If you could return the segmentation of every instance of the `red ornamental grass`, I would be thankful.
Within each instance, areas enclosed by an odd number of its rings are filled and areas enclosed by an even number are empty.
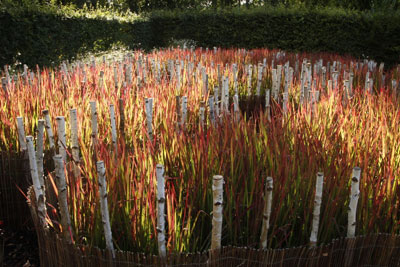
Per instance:
[[[360,64],[353,59],[324,53],[314,54],[293,54],[275,50],[258,49],[252,51],[225,49],[196,51],[186,50],[163,50],[147,54],[137,51],[120,62],[82,66],[78,64],[66,71],[44,69],[30,81],[21,76],[10,82],[7,94],[0,92],[0,148],[9,152],[19,148],[15,117],[23,115],[26,135],[33,134],[43,109],[48,109],[52,120],[53,132],[57,133],[56,116],[65,115],[68,129],[69,109],[77,108],[81,176],[77,177],[68,169],[68,200],[75,242],[105,247],[100,209],[95,157],[105,162],[110,216],[115,247],[121,249],[157,253],[157,218],[155,165],[160,162],[165,168],[167,247],[169,251],[187,252],[209,249],[210,243],[212,201],[211,178],[218,173],[224,177],[224,203],[223,244],[258,247],[261,229],[264,203],[264,183],[267,176],[274,177],[273,200],[268,247],[280,248],[307,244],[310,235],[317,172],[324,172],[324,181],[318,239],[322,243],[346,235],[351,170],[355,165],[362,168],[356,230],[357,235],[377,232],[399,233],[399,173],[400,155],[398,150],[400,139],[398,99],[392,92],[391,80],[399,80],[399,68],[385,71],[385,83],[380,68]],[[271,101],[271,113],[264,109],[266,91],[272,88],[272,66],[283,65],[287,62],[294,70],[293,81],[288,90],[288,106],[285,114],[281,98]],[[214,86],[219,86],[217,65],[222,74],[229,78],[230,114],[224,114],[212,124],[208,100],[215,93]],[[300,102],[302,59],[310,59],[317,88],[320,92],[320,101],[314,105]],[[246,65],[263,63],[265,57],[267,66],[262,76],[261,99],[246,99],[248,77]],[[319,64],[320,60],[341,69],[336,87],[331,89],[323,85],[322,70],[314,70],[314,64]],[[118,113],[121,98],[124,115],[124,132],[118,131],[117,155],[112,144],[109,105],[114,103],[117,129],[123,120]],[[237,79],[241,105],[249,111],[242,114],[240,120],[233,120],[233,99],[234,87],[232,62],[237,64],[238,75]],[[98,126],[97,145],[92,149],[90,110],[88,103],[96,100]],[[187,119],[184,125],[178,125],[176,96],[187,96]],[[152,124],[153,140],[148,137],[144,98],[153,98]],[[343,85],[351,70],[353,74],[352,95],[347,100]],[[209,76],[208,92],[203,94],[202,67]],[[258,68],[253,68],[251,91],[256,92]],[[364,90],[367,73],[373,81],[373,91]],[[207,108],[202,128],[199,115],[201,105]],[[178,85],[176,69],[184,61]],[[328,69],[324,82],[335,79]],[[58,216],[52,216],[56,230],[63,231],[57,224]],[[285,77],[283,72],[279,96],[283,92]],[[170,70],[169,61],[174,63],[175,75]],[[70,152],[69,133],[67,129],[67,146]],[[47,172],[52,171],[51,163],[47,162]],[[189,63],[193,63],[193,70],[189,76]]]

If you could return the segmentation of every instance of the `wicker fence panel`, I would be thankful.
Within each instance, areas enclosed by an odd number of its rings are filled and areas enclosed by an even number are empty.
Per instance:
[[[27,226],[31,225],[31,217],[26,215],[29,214],[29,209],[26,203],[27,200],[21,192],[27,192],[28,187],[31,186],[29,170],[29,162],[26,154],[22,153],[0,151],[0,219],[3,223],[3,227],[11,229],[21,229]]]
[[[314,247],[305,246],[294,248],[261,250],[228,246],[218,251],[208,251],[200,253],[184,254],[170,254],[164,259],[157,256],[121,251],[116,251],[114,260],[109,251],[93,247],[69,244],[62,239],[58,234],[48,229],[43,229],[38,223],[34,194],[31,189],[28,194],[30,201],[30,209],[38,236],[41,266],[81,266],[112,267],[119,266],[123,267],[156,266],[169,266],[174,267],[183,266],[211,266],[215,267],[238,266],[260,267],[265,266],[283,267],[304,266],[400,266],[400,235],[374,234],[366,236],[360,236],[351,239],[345,238],[334,240],[330,243]]]

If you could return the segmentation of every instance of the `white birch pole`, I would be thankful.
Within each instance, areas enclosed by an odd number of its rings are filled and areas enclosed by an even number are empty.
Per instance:
[[[234,117],[236,121],[238,121],[240,117],[240,116],[239,99],[237,94],[235,94],[233,98],[234,110]]]
[[[98,131],[97,114],[96,101],[90,101],[91,117],[91,124],[92,132],[91,136],[92,140],[92,144],[94,145],[96,144],[96,140]]]
[[[61,217],[61,222],[63,234],[65,239],[68,243],[72,243],[71,230],[71,224],[69,211],[68,207],[67,196],[67,187],[65,175],[64,163],[62,155],[58,154],[52,158],[55,163],[56,177],[56,184],[58,192],[58,199]]]
[[[247,96],[251,96],[252,95],[251,91],[252,87],[251,89],[252,85],[252,67],[253,69],[252,65],[249,65],[248,68],[248,74],[247,89]]]
[[[104,75],[104,71],[100,71],[99,78],[99,87],[100,89],[104,89],[104,77],[103,79]]]
[[[359,190],[359,185],[361,172],[361,168],[357,167],[354,167],[352,172],[351,185],[351,192],[349,205],[348,218],[347,238],[352,238],[355,236],[356,220],[357,211],[357,207],[359,196],[360,191]]]
[[[209,118],[212,125],[215,125],[215,120],[214,103],[214,97],[211,95],[208,100],[209,108]]]
[[[21,151],[26,151],[27,147],[25,140],[25,131],[24,126],[23,117],[17,117],[17,126],[19,142]]]
[[[181,99],[182,103],[181,101],[181,125],[184,126],[186,122],[187,118],[187,98],[186,96],[182,96]]]
[[[320,213],[320,209],[322,200],[323,180],[324,177],[322,172],[318,172],[317,176],[316,185],[316,190],[315,197],[313,214],[312,229],[310,239],[310,244],[311,246],[315,246],[317,242],[318,231],[319,227]]]
[[[234,63],[232,67],[233,71],[234,85],[234,91],[237,96],[238,94],[238,89],[237,74],[237,65],[235,64]]]
[[[353,84],[354,76],[353,72],[350,72],[349,77],[349,88],[352,95],[353,93]]]
[[[267,246],[267,239],[269,227],[270,218],[272,203],[273,180],[273,178],[271,177],[267,177],[265,188],[265,201],[263,213],[263,219],[261,235],[260,240],[261,248],[266,250]]]
[[[276,91],[276,99],[278,99],[282,80],[282,65],[278,65],[277,68],[277,78],[276,83],[277,81],[276,86],[277,86]]]
[[[72,151],[72,155],[74,170],[74,175],[76,179],[78,177],[80,173],[79,166],[78,166],[80,162],[79,151],[78,131],[77,118],[77,110],[75,109],[70,109],[70,131],[71,139]]]
[[[44,181],[43,158],[43,152],[44,140],[43,142],[44,134],[44,125],[45,121],[43,119],[39,119],[38,122],[37,134],[36,149],[36,157],[38,173],[38,177],[39,179],[40,185],[44,193],[45,188]]]
[[[213,204],[212,227],[212,231],[211,250],[221,249],[222,224],[223,220],[223,185],[224,183],[223,176],[219,175],[213,175],[213,183],[212,187],[213,193]]]
[[[229,104],[230,106],[229,99],[229,80],[227,76],[226,78],[224,78],[225,83],[224,90],[224,102],[225,108],[224,108],[226,113],[230,112],[229,111]]]
[[[260,62],[258,65],[258,71],[257,75],[258,75],[257,79],[257,83],[256,94],[258,96],[260,96],[260,92],[262,79],[262,74],[263,66]]]
[[[33,137],[31,136],[27,136],[26,141],[29,159],[30,171],[36,198],[40,223],[43,227],[47,227],[46,217],[47,213],[45,204],[45,200],[44,193],[41,186],[38,174],[36,157],[35,156],[35,152],[33,142]]]
[[[47,133],[49,144],[50,151],[51,151],[54,156],[56,153],[55,149],[55,145],[53,133],[52,129],[51,124],[50,116],[48,110],[43,110],[42,113],[44,115],[45,123],[45,128]]]
[[[373,84],[373,79],[369,79],[369,86],[368,91],[371,95],[373,91],[373,86],[374,82]]]
[[[106,173],[103,161],[97,161],[96,165],[97,169],[98,177],[99,188],[100,198],[100,204],[101,210],[102,220],[105,236],[106,244],[106,248],[112,252],[113,259],[114,257],[115,259],[115,254],[113,246],[112,237],[111,227],[110,223],[108,207],[107,196],[107,192]]]
[[[214,116],[216,121],[218,122],[219,120],[220,111],[219,104],[220,103],[219,98],[219,87],[215,87],[214,90]]]
[[[163,165],[159,164],[158,163],[156,167],[157,185],[157,203],[158,207],[157,212],[157,228],[158,248],[159,256],[163,258],[167,257],[166,256],[165,232],[165,186],[164,173],[164,169]]]
[[[62,156],[64,163],[67,163],[66,143],[65,122],[65,118],[62,116],[58,116],[57,118],[56,116],[57,126],[58,142],[59,154]]]
[[[278,76],[277,69],[272,69],[272,97],[276,102],[278,98]]]
[[[288,109],[288,92],[284,92],[283,95],[283,114],[286,114]]]
[[[265,102],[265,106],[266,112],[268,117],[267,117],[269,122],[271,122],[271,117],[270,102],[270,89],[266,90]]]
[[[199,111],[200,125],[202,129],[204,126],[205,113],[205,109],[204,106],[202,106],[199,109]]]
[[[333,89],[333,84],[332,80],[328,80],[328,85],[327,86],[328,92],[332,91]]]
[[[113,104],[110,104],[109,107],[110,113],[111,131],[112,137],[112,141],[114,149],[114,150],[116,157],[118,153],[117,148],[117,137],[116,124],[115,113],[115,109]]]
[[[321,83],[323,88],[325,89],[326,85],[326,67],[322,67],[322,79]]]
[[[151,142],[153,139],[152,121],[153,103],[153,98],[145,98],[145,105],[146,115],[147,127],[147,131]]]
[[[114,76],[114,86],[116,90],[118,87],[118,75],[117,68],[114,64],[113,70]]]
[[[126,70],[126,82],[128,86],[131,86],[132,84],[132,66],[130,65],[129,64]]]
[[[207,76],[205,67],[202,67],[201,71],[202,73],[203,90],[203,96],[207,95],[208,87],[208,74]]]
[[[156,64],[157,68],[156,73],[156,77],[157,83],[160,83],[161,79],[161,69],[160,62],[157,61],[157,66]]]
[[[303,105],[305,101],[305,75],[306,77],[305,72],[306,72],[304,68],[304,64],[303,62],[301,73],[300,81],[301,85],[300,90],[300,95],[299,100],[301,105]]]
[[[397,94],[397,82],[394,78],[392,81],[392,94],[395,95]]]

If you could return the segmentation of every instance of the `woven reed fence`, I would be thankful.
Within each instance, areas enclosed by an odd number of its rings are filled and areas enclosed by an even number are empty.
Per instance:
[[[28,187],[32,184],[29,169],[29,163],[27,155],[24,153],[0,151],[0,219],[3,225],[1,226],[11,229],[20,229],[31,224],[30,217],[25,215],[29,213],[29,209],[26,203],[26,199],[22,193],[23,192],[27,192]]]
[[[113,266],[222,266],[289,266],[365,266],[400,266],[400,235],[375,234],[353,238],[343,238],[335,240],[328,244],[324,244],[316,247],[303,246],[294,248],[282,249],[271,249],[265,250],[227,246],[217,251],[210,251],[188,254],[167,254],[166,258],[138,253],[122,251],[116,251],[114,260],[110,251],[92,247],[68,243],[55,232],[44,228],[40,226],[34,192],[31,187],[28,192],[29,205],[33,221],[37,232],[41,266],[94,266],[98,267]]]

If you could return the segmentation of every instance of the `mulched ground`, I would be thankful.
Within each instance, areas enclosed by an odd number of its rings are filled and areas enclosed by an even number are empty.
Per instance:
[[[39,251],[37,243],[37,238],[34,229],[16,230],[8,230],[0,228],[0,266],[7,266],[13,267],[17,266],[30,267],[35,267],[40,266],[39,255]]]

